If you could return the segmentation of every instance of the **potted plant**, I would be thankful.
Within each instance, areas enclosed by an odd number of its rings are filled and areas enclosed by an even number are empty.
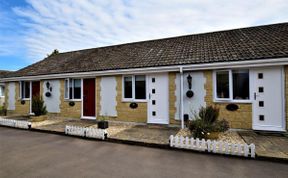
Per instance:
[[[108,122],[109,121],[107,121],[105,116],[101,116],[99,117],[98,128],[103,129],[107,129],[109,127]]]

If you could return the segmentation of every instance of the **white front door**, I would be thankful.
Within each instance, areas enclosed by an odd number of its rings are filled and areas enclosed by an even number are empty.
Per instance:
[[[251,70],[251,75],[253,84],[252,88],[253,96],[253,130],[278,131],[285,131],[284,106],[284,102],[283,71],[282,67],[272,67],[270,68],[263,68],[255,69]]]
[[[169,81],[168,74],[166,73],[161,73],[159,74],[152,74],[148,76],[148,123],[165,124],[169,124]]]

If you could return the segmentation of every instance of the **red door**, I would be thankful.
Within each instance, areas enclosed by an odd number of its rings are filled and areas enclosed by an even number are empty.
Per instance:
[[[32,97],[35,96],[40,95],[40,81],[33,81],[32,84]]]
[[[85,117],[95,117],[95,79],[83,79],[83,112],[84,112],[83,115]]]
[[[35,96],[40,96],[40,81],[33,81],[32,84],[32,98]],[[32,113],[34,113],[33,108],[32,106]]]

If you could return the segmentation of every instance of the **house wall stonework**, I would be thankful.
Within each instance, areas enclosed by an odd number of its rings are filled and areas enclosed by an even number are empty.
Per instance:
[[[234,103],[238,105],[239,109],[236,111],[227,111],[226,107],[228,103],[217,103],[213,102],[213,82],[212,71],[205,71],[204,74],[206,79],[206,83],[205,86],[206,92],[205,101],[207,106],[212,105],[216,106],[220,109],[220,113],[219,118],[221,119],[225,119],[230,123],[230,127],[232,128],[251,129],[252,129],[252,105],[251,103],[245,104],[247,103]]]
[[[64,99],[65,81],[66,80],[62,79],[60,81],[60,113],[61,111],[60,116],[65,117],[80,118],[81,116],[81,111],[82,105],[81,101],[73,101],[75,104],[74,106],[70,106],[68,103],[72,101],[67,100]]]
[[[180,120],[175,120],[176,106],[175,107],[176,99],[175,91],[176,89],[176,85],[175,81],[176,77],[176,73],[175,72],[171,73],[173,72],[169,73],[169,121],[170,119],[169,124],[174,124],[179,125],[181,124]]]
[[[25,104],[21,104],[20,95],[19,90],[20,86],[19,82],[14,82],[15,84],[15,110],[7,110],[7,115],[29,115],[30,113],[30,100],[25,100]],[[5,97],[5,101],[8,105],[9,103],[9,86],[8,88],[9,83],[6,84],[6,86]]]
[[[136,109],[131,109],[129,105],[130,105],[131,102],[123,102],[122,99],[122,75],[118,75],[116,77],[117,85],[116,89],[117,91],[117,95],[116,99],[117,103],[116,109],[117,111],[117,117],[111,117],[109,118],[121,121],[138,122],[146,123],[147,121],[147,103],[145,102],[137,102],[138,106]]]
[[[95,89],[96,95],[95,94],[96,98],[96,111],[95,109],[96,113],[96,116],[97,118],[100,117],[101,103],[100,105],[101,98],[101,94],[100,96],[101,90],[100,84],[101,82],[101,77],[96,77],[96,85]]]

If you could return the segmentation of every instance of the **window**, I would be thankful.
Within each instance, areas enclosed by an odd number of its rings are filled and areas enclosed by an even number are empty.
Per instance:
[[[217,85],[216,83],[217,89],[217,98],[230,98],[229,85],[229,71],[220,71],[216,73],[216,77]]]
[[[65,92],[64,97],[65,99],[69,99],[69,80],[67,79],[65,79],[65,90],[64,94]]]
[[[23,99],[30,99],[30,82],[26,81],[21,81],[20,84],[20,98]]]
[[[145,100],[146,98],[146,76],[144,75],[136,75],[134,76],[124,76],[123,79],[123,96],[124,100]]]
[[[220,100],[248,100],[250,99],[249,80],[249,70],[245,69],[240,69],[242,70],[234,70],[216,71],[215,77],[216,83],[216,88],[215,86],[216,92],[215,91],[216,96],[216,100]]]
[[[65,99],[81,99],[81,79],[66,79],[65,82],[65,93],[64,95]]]
[[[143,75],[139,76],[141,75],[137,76],[135,76],[135,99],[146,99],[146,85],[145,76]]]
[[[249,71],[247,70],[234,70],[232,71],[233,79],[233,99],[236,100],[249,100]]]
[[[4,97],[5,93],[4,90],[5,92],[5,87],[0,85],[0,97]]]
[[[124,77],[124,98],[131,98],[132,100],[132,76],[128,76],[130,77]]]

